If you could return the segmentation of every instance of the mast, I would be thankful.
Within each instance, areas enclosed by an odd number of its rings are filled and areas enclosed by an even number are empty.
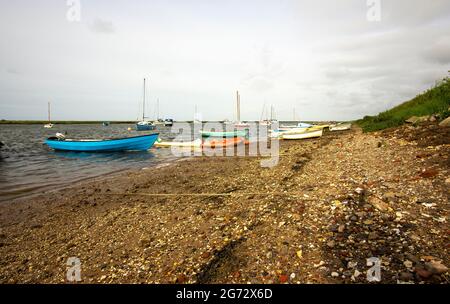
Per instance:
[[[159,97],[157,100],[157,107],[156,120],[159,120]]]
[[[237,103],[237,122],[238,122],[242,121],[240,119],[240,96],[238,91],[236,91]]]
[[[273,105],[271,105],[270,118],[271,122],[273,119]]]
[[[48,102],[48,122],[50,123],[51,122],[50,113],[50,102]]]
[[[145,121],[145,84],[146,80],[144,77],[143,92],[143,112],[142,121]]]

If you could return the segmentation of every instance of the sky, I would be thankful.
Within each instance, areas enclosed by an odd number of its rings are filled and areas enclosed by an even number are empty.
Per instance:
[[[316,0],[312,1],[290,0],[126,0],[38,0],[0,0],[0,119],[32,119],[43,120],[47,118],[47,103],[51,102],[53,120],[136,120],[142,110],[143,78],[147,79],[147,116],[155,118],[158,99],[160,117],[192,121],[196,107],[204,120],[235,120],[236,90],[241,94],[241,120],[257,120],[266,116],[272,104],[278,120],[314,120],[349,120],[375,114],[410,99],[450,74],[450,0]]]

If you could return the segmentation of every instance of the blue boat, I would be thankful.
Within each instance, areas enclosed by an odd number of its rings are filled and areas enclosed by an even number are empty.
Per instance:
[[[155,126],[152,122],[146,121],[141,121],[137,123],[136,124],[136,130],[139,131],[144,131],[155,130],[156,127]]]
[[[51,149],[66,151],[89,152],[103,152],[126,151],[145,151],[152,147],[160,134],[156,133],[154,134],[144,135],[140,136],[123,138],[111,139],[66,139],[60,134],[56,137],[50,137],[45,142]]]
[[[152,122],[145,120],[145,102],[146,104],[145,98],[146,80],[144,77],[143,97],[143,111],[142,120],[136,123],[136,130],[139,131],[146,131],[153,130],[156,128],[154,124]]]

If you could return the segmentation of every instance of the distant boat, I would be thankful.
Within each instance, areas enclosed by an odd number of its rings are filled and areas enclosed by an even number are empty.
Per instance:
[[[110,124],[110,122],[103,122],[102,125],[105,126],[109,126]]]
[[[60,134],[56,137],[50,137],[45,142],[51,149],[66,151],[89,152],[102,152],[125,151],[130,151],[134,150],[139,151],[146,151],[153,145],[158,138],[158,133],[133,137],[109,139],[66,139]]]
[[[248,133],[244,130],[236,130],[234,131],[223,132],[217,131],[200,131],[201,136],[204,137],[217,137],[222,138],[241,137],[245,137],[247,134]]]
[[[323,135],[323,129],[317,129],[319,130],[315,130],[303,132],[288,132],[282,133],[281,138],[281,139],[290,140],[304,139],[320,137]]]
[[[145,88],[146,90],[145,81],[146,81],[144,77],[143,97],[143,113],[142,120],[137,123],[136,126],[136,130],[139,131],[144,131],[153,130],[155,129],[155,125],[150,121],[145,120]]]
[[[173,121],[174,123],[173,119],[165,119],[164,122],[164,126],[168,127],[173,126]]]
[[[339,131],[350,130],[352,125],[351,123],[339,123],[341,124],[332,125],[328,128],[330,128],[330,131]]]
[[[237,120],[235,124],[233,125],[237,128],[248,128],[250,127],[248,123],[242,122],[241,123],[240,116],[240,95],[238,91],[236,91],[236,98],[237,98],[236,102],[236,106],[237,112],[236,111],[237,116]]]
[[[51,129],[49,128],[53,128],[54,124],[51,123],[50,114],[50,102],[48,102],[48,123],[44,125],[44,128]]]

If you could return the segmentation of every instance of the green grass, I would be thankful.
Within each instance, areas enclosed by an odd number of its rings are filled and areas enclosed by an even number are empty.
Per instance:
[[[375,116],[366,116],[362,119],[355,121],[363,130],[365,132],[375,131],[398,126],[404,124],[405,120],[413,116],[423,116],[435,114],[439,116],[440,120],[450,116],[448,109],[450,105],[450,78],[446,77],[433,87],[409,101],[403,103],[389,110],[382,112]]]

